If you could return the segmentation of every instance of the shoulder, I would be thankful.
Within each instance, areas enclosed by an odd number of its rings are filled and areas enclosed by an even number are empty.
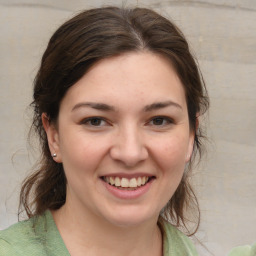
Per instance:
[[[28,220],[19,222],[0,232],[0,255],[7,256],[11,255],[15,256],[22,255],[27,255],[28,250],[31,254],[29,255],[39,255],[37,256],[47,255],[43,253],[43,242],[44,238],[41,231],[45,221],[45,216],[43,215],[39,217],[34,217]]]
[[[19,222],[15,224],[4,230],[0,231],[0,237],[1,241],[4,240],[8,242],[9,243],[16,243],[22,240],[27,239],[27,237],[31,235],[33,228],[33,218],[28,220]]]
[[[251,246],[247,245],[243,246],[240,246],[233,249],[231,251],[228,255],[229,256],[242,256],[240,255],[247,256],[256,256],[256,243],[255,243]]]
[[[184,256],[182,255],[191,256],[198,256],[196,249],[189,237],[184,234],[179,230],[168,222],[164,220],[162,220],[160,225],[161,225],[162,230],[164,238],[164,256],[175,255]]]

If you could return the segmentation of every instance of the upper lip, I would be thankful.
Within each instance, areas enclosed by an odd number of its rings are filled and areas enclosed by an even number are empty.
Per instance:
[[[155,175],[147,173],[113,173],[109,174],[99,176],[101,177],[114,177],[125,178],[129,179],[141,177],[155,177]]]

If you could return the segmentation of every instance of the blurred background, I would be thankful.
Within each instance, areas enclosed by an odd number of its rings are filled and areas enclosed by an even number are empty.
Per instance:
[[[28,107],[32,99],[32,86],[34,77],[39,66],[40,59],[50,37],[57,27],[80,10],[105,5],[117,5],[149,7],[154,9],[173,21],[181,28],[188,40],[194,53],[197,57],[209,91],[211,105],[209,113],[206,118],[208,139],[207,146],[208,152],[200,166],[194,171],[193,178],[200,204],[202,215],[201,224],[197,237],[208,250],[197,244],[200,255],[226,255],[231,248],[239,245],[250,244],[256,241],[256,0],[204,0],[200,1],[192,0],[185,1],[143,0],[112,1],[96,0],[58,0],[54,1],[46,0],[0,0],[0,123],[0,229],[4,229],[11,224],[17,222],[18,197],[21,181],[30,172],[36,156],[36,146],[32,149],[27,142],[27,136],[31,119],[31,113]]]

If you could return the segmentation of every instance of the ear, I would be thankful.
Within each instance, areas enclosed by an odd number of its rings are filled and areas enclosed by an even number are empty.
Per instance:
[[[193,152],[195,137],[195,135],[198,129],[199,125],[199,114],[197,114],[196,119],[196,121],[195,130],[191,130],[190,133],[189,137],[189,141],[187,153],[185,160],[187,162],[189,162],[191,158]]]
[[[44,129],[47,135],[48,144],[52,157],[55,153],[57,157],[53,157],[53,160],[59,163],[63,162],[62,161],[60,150],[59,141],[59,136],[58,131],[56,127],[53,123],[50,123],[50,121],[46,113],[43,113],[41,119],[42,117],[42,121]]]

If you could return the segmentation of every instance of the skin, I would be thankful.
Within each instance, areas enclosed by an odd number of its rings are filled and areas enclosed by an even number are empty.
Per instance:
[[[183,175],[185,164],[189,161],[193,148],[194,132],[190,130],[185,95],[183,87],[171,64],[164,57],[148,52],[134,52],[102,60],[96,64],[75,84],[68,90],[61,103],[57,125],[50,124],[44,113],[42,117],[51,152],[57,154],[54,160],[63,164],[67,180],[67,199],[64,207],[52,213],[56,224],[65,243],[71,255],[82,255],[85,250],[87,255],[162,255],[162,238],[157,223],[159,213],[173,195]],[[130,177],[138,175],[149,175],[154,177],[147,192],[134,199],[120,199],[109,192],[100,177],[109,175],[113,176],[117,174]]]

